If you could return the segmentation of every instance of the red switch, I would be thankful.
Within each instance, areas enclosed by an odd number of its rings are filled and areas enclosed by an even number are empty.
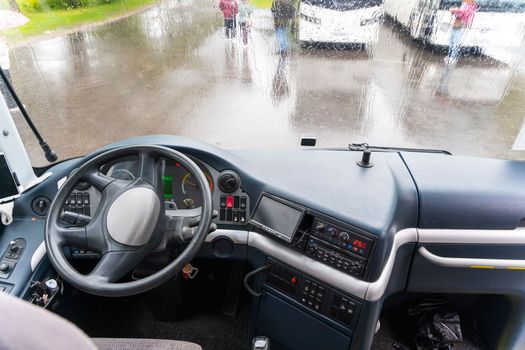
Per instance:
[[[230,195],[226,197],[226,208],[233,208],[234,204],[234,197]]]
[[[291,279],[291,283],[294,284],[298,283],[297,282],[297,278],[296,277],[292,277]]]

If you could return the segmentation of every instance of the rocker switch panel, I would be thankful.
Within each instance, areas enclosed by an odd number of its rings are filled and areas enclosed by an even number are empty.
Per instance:
[[[5,251],[0,262],[0,278],[8,279],[10,275],[23,252],[26,245],[26,241],[22,238],[17,238],[17,239],[10,241],[8,246]]]

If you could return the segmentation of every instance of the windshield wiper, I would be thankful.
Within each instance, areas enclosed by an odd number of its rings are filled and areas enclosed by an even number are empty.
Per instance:
[[[57,160],[57,156],[56,152],[54,152],[43,138],[36,127],[33,123],[29,115],[24,106],[21,102],[13,87],[10,82],[7,78],[4,72],[3,68],[0,67],[0,76],[12,97],[16,103],[19,109],[30,128],[34,135],[37,139],[41,148],[44,152],[46,159],[50,162],[54,162]]]
[[[453,155],[448,151],[444,150],[432,149],[410,148],[396,147],[391,147],[371,146],[366,143],[353,143],[348,145],[348,150],[353,151],[361,151],[368,150],[372,151],[395,152],[401,151],[404,152],[409,152],[430,153],[435,153],[440,154]]]

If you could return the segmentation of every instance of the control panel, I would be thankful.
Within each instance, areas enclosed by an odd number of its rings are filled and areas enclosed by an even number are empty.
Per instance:
[[[65,211],[91,216],[91,199],[89,191],[73,191],[66,200],[63,209]]]
[[[313,220],[311,234],[337,247],[356,255],[366,258],[369,256],[372,245],[372,240],[365,238],[350,231],[317,218]]]
[[[268,259],[268,270],[265,279],[265,285],[277,290],[292,298],[307,308],[316,313],[342,324],[346,327],[351,328],[355,325],[360,305],[359,301],[326,285],[287,266],[272,259]]]
[[[366,277],[367,268],[369,264],[368,258],[373,247],[373,240],[355,232],[358,229],[352,229],[341,224],[335,224],[327,219],[322,219],[316,216],[310,216],[310,225],[298,230],[292,243],[295,248],[301,250],[308,256],[312,258],[348,274],[361,279]]]
[[[245,195],[220,195],[220,202],[219,221],[236,224],[247,224],[248,202],[248,197]]]
[[[8,279],[19,259],[22,254],[26,244],[25,240],[22,238],[18,238],[10,242],[0,261],[0,278]]]
[[[249,222],[256,231],[264,233],[285,242],[293,249],[299,251],[313,259],[319,261],[343,272],[361,279],[367,278],[367,272],[370,265],[369,260],[375,241],[364,231],[294,203],[270,194],[263,193]]]
[[[309,237],[306,247],[306,252],[308,256],[332,266],[339,270],[358,277],[363,277],[366,267],[367,259],[348,255],[342,252],[338,249],[314,237]]]

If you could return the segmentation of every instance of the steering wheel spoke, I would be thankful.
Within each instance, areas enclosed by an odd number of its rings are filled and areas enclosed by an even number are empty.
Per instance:
[[[55,232],[57,238],[59,243],[63,246],[72,246],[83,249],[87,249],[87,232],[86,227],[78,227],[74,226],[72,227],[67,227],[56,225]]]
[[[159,176],[160,172],[159,167],[159,162],[150,151],[142,151],[138,153],[139,161],[139,178],[147,182],[154,187],[158,188],[160,183],[159,180]]]
[[[198,231],[201,220],[201,208],[196,208],[194,209],[188,209],[166,210],[166,231],[170,237],[178,243],[184,243],[192,239]],[[215,231],[217,227],[216,223],[212,223],[209,228],[208,233]],[[212,219],[218,216],[218,210],[212,210]]]
[[[98,263],[88,276],[102,282],[113,283],[130,271],[143,259],[144,255],[140,250],[123,250],[121,251],[111,251],[104,254]]]
[[[94,187],[99,191],[103,191],[106,187],[115,181],[115,179],[108,176],[102,173],[97,169],[91,169],[85,176],[86,180]]]
[[[66,227],[60,225],[56,225],[55,230],[57,241],[61,246],[68,246],[82,249],[92,251],[103,254],[103,253],[107,252],[108,248],[104,236],[100,230],[96,228],[97,227],[90,222],[88,225],[79,227],[76,226]]]

